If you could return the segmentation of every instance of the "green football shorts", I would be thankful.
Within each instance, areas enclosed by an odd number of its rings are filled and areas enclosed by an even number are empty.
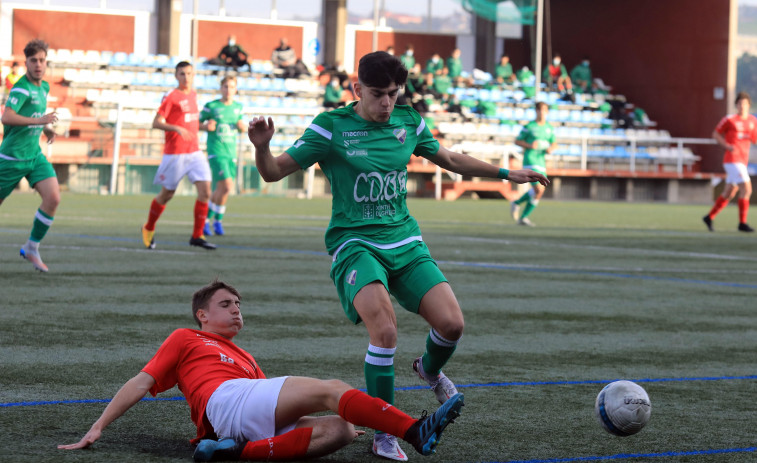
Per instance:
[[[208,157],[208,160],[212,175],[212,183],[214,184],[222,180],[230,179],[235,180],[237,173],[237,160],[235,157],[221,156]]]
[[[16,161],[0,158],[0,199],[4,199],[10,195],[22,178],[26,177],[29,183],[33,187],[37,182],[53,177],[57,177],[53,167],[44,155],[41,154],[32,159]]]
[[[336,287],[343,309],[350,320],[357,325],[361,320],[353,304],[354,297],[365,285],[379,280],[389,292],[408,311],[418,313],[421,299],[434,286],[447,280],[431,256],[425,242],[416,241],[394,249],[382,250],[365,243],[357,241],[348,245],[339,252],[337,260],[332,264],[331,277]]]

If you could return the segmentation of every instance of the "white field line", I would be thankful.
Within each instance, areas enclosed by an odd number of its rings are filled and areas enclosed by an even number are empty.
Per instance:
[[[520,241],[516,240],[486,238],[470,237],[460,237],[459,239],[463,241],[523,246],[538,247],[547,247],[569,249],[580,249],[604,252],[626,253],[687,258],[716,259],[738,261],[750,261],[757,262],[757,258],[748,256],[743,256],[722,254],[656,250],[647,249],[589,245],[568,244],[529,240]]]

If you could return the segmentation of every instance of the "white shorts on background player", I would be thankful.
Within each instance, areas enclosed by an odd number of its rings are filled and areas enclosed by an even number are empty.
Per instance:
[[[286,433],[295,428],[295,423],[288,424],[276,430],[275,413],[281,388],[287,376],[267,379],[235,379],[226,381],[217,388],[210,398],[206,407],[206,415],[219,439],[226,438],[233,438],[236,442],[249,441],[255,441]]]
[[[191,183],[202,181],[210,182],[212,177],[209,165],[206,156],[200,151],[187,154],[174,154],[172,155],[164,154],[162,158],[161,163],[156,173],[153,183],[163,186],[168,190],[176,190],[182,178],[186,175]]]
[[[725,180],[727,184],[732,184],[737,185],[742,183],[746,183],[750,182],[750,177],[746,165],[742,163],[725,163],[723,164],[726,174],[726,178]]]

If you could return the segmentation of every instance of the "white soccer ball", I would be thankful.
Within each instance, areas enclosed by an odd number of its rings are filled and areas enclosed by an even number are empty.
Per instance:
[[[639,432],[649,421],[651,413],[651,403],[647,393],[642,387],[631,381],[622,380],[609,383],[601,390],[596,399],[595,406],[595,415],[604,429],[613,434],[620,436],[628,436]]]

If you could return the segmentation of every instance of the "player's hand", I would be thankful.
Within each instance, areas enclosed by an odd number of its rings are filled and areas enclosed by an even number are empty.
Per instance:
[[[40,125],[54,124],[58,122],[58,117],[56,112],[51,112],[44,115],[39,118]]]
[[[51,125],[46,125],[43,129],[43,133],[44,133],[47,139],[47,144],[52,144],[54,141],[57,135]]]
[[[207,123],[207,131],[211,132],[216,131],[217,125],[217,124],[216,120],[212,119],[209,119]]]
[[[275,132],[275,127],[271,117],[266,118],[261,116],[262,117],[255,117],[250,121],[248,129],[248,137],[253,145],[257,148],[267,146]]]
[[[90,430],[78,443],[72,444],[58,445],[57,448],[60,449],[71,450],[78,449],[82,449],[86,448],[90,446],[101,437],[101,432],[97,430]]]
[[[532,170],[526,169],[519,170],[510,170],[508,176],[508,180],[515,183],[523,183],[538,182],[545,186],[550,183],[549,179],[545,176],[539,173]]]
[[[184,140],[189,141],[193,140],[195,137],[193,133],[187,129],[183,127],[179,126],[176,126],[176,131]]]

